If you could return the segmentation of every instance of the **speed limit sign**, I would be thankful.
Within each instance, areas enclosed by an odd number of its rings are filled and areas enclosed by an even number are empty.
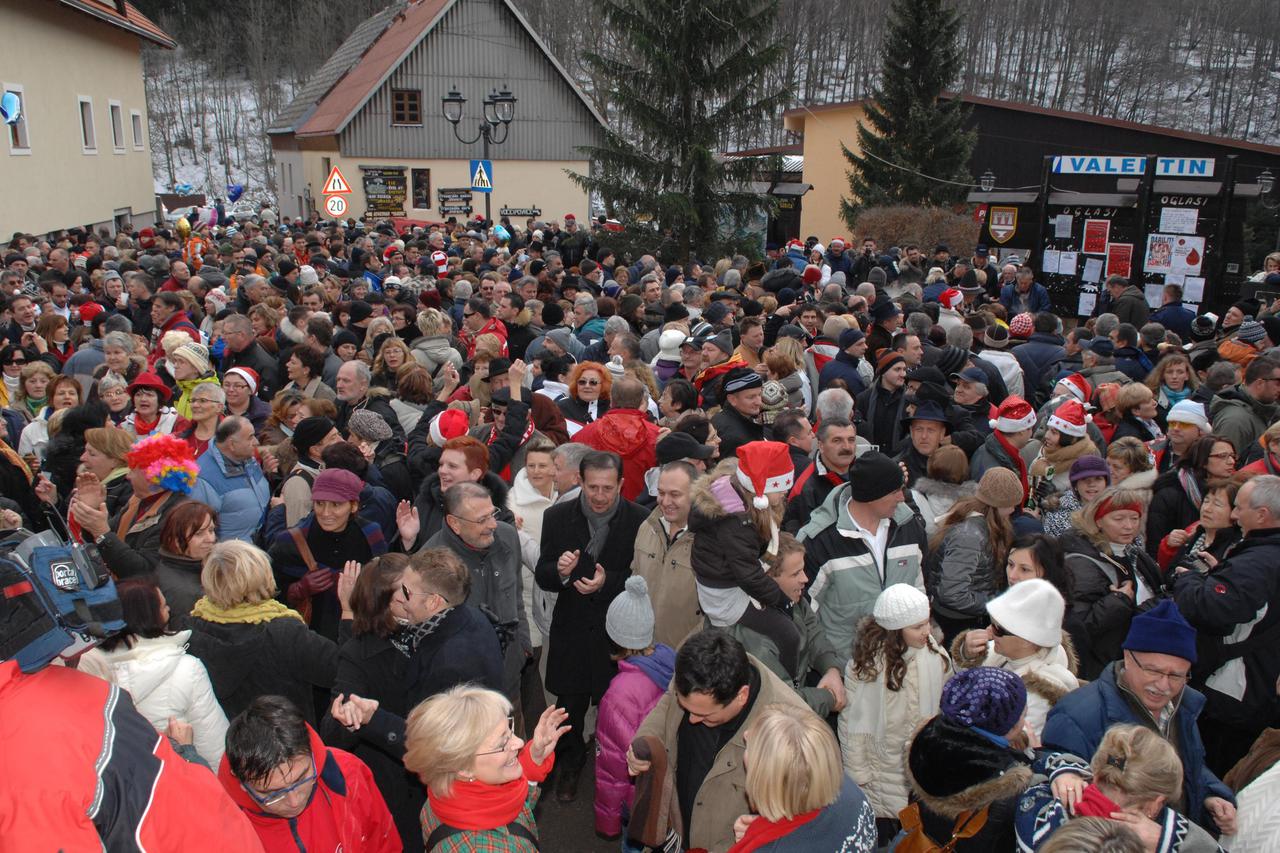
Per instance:
[[[344,197],[340,195],[334,195],[326,197],[325,204],[326,212],[333,217],[341,217],[347,212],[347,203]]]

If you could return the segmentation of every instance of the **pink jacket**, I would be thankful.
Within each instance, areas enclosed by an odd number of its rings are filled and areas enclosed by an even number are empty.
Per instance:
[[[619,662],[617,675],[613,678],[599,706],[596,731],[595,824],[597,832],[610,837],[620,834],[622,806],[629,803],[633,790],[633,783],[627,772],[626,753],[637,730],[665,692],[674,669],[675,651],[660,643],[649,657],[634,656]]]

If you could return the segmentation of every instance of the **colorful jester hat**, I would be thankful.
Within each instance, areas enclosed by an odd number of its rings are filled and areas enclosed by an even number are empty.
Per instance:
[[[162,489],[189,495],[199,474],[192,448],[185,441],[170,434],[157,434],[139,441],[125,457],[128,468],[145,472],[148,482]]]

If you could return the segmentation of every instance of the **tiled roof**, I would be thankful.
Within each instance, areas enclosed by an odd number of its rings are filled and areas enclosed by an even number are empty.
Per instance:
[[[171,49],[176,47],[175,40],[131,4],[122,0],[57,0],[66,6],[128,31],[155,44]]]

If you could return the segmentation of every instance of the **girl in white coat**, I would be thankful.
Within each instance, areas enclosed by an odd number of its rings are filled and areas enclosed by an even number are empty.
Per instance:
[[[206,668],[200,660],[185,652],[191,631],[166,632],[170,612],[162,592],[153,582],[145,579],[129,579],[118,583],[117,588],[126,624],[126,631],[82,655],[79,670],[112,682],[129,693],[136,707],[158,731],[165,732],[172,718],[191,724],[195,747],[201,758],[216,772],[223,754],[228,721],[214,694]]]
[[[966,631],[957,636],[951,649],[958,669],[980,666],[1008,669],[1021,678],[1027,689],[1026,724],[1039,737],[1042,732],[1048,713],[1061,697],[1080,686],[1076,674],[1078,663],[1069,637],[1062,629],[1065,605],[1062,593],[1048,580],[1036,578],[1017,583],[985,605],[991,620],[990,628]]]
[[[904,756],[917,726],[938,713],[942,687],[952,667],[947,654],[932,637],[929,603],[925,594],[908,584],[894,584],[883,591],[876,600],[872,616],[862,620],[853,652],[845,672],[846,705],[839,715],[838,731],[845,771],[861,787],[875,811],[881,843],[895,836],[898,827],[897,813],[908,805],[908,788],[904,771]]]

